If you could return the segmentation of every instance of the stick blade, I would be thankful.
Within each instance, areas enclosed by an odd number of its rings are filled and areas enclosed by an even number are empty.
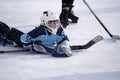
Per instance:
[[[118,40],[120,40],[120,36],[118,35],[112,35],[112,38]]]
[[[103,38],[101,35],[100,35],[96,36],[96,37],[91,40],[96,43],[104,39]]]
[[[87,49],[89,48],[98,42],[104,39],[103,38],[103,37],[99,35],[95,37],[89,41],[87,41],[89,42],[83,45],[76,45],[70,46],[71,50],[74,50]]]

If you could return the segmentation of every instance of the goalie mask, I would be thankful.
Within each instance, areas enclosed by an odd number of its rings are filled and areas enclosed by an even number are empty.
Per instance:
[[[56,14],[51,11],[44,11],[42,16],[41,19],[41,25],[42,25],[46,26],[48,31],[53,34],[56,34],[57,30],[58,29],[60,25],[59,26],[60,23],[59,18]]]

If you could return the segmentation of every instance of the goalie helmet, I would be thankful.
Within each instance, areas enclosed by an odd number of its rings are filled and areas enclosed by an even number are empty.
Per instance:
[[[48,31],[53,34],[56,34],[58,28],[60,23],[59,18],[56,14],[49,10],[48,11],[44,11],[41,18],[41,25],[42,25],[46,26]]]

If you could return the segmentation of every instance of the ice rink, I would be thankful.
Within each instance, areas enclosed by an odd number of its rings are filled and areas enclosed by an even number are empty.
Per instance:
[[[57,58],[53,57],[50,55],[43,55],[26,52],[20,53],[8,53],[0,54],[0,80],[120,80],[120,40],[115,40],[111,38],[91,13],[82,0],[75,0],[74,3],[75,7],[73,9],[75,13],[79,18],[79,22],[76,24],[70,24],[65,30],[66,34],[68,34],[70,40],[70,44],[73,45],[85,44],[86,43],[91,39],[97,35],[101,35],[104,39],[90,48],[86,50],[82,50],[74,52],[73,51],[73,56],[68,58]],[[14,27],[25,32],[27,32],[31,30],[40,24],[40,18],[42,14],[42,12],[46,10],[50,10],[54,11],[59,15],[61,11],[61,0],[0,0],[0,21],[2,21],[9,25],[10,27]],[[120,35],[120,0],[86,0],[93,10],[97,15],[99,18],[112,34],[116,35]],[[4,46],[0,45],[0,50],[9,50],[20,49],[18,48],[8,46],[2,47]]]

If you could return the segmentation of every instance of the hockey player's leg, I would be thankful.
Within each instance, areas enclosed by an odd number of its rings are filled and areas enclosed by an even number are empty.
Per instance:
[[[20,36],[24,33],[23,32],[14,28],[12,28],[10,29],[8,25],[2,22],[0,22],[0,34],[5,37],[5,42],[4,43],[5,45],[8,40],[15,42],[17,45],[22,46],[22,44],[20,40]]]
[[[23,33],[23,32],[15,28],[11,28],[11,30],[8,36],[7,35],[7,39],[8,39],[16,43],[17,45],[22,47],[23,44],[22,43],[20,40],[20,36],[25,33]]]
[[[13,45],[13,42],[9,40],[5,40],[7,39],[3,36],[0,36],[0,45],[1,43],[4,47],[6,45],[4,44]]]
[[[62,0],[62,8],[60,16],[61,25],[62,24],[65,29],[69,23],[68,24],[68,20],[69,8],[70,8],[69,5],[70,4],[74,3],[73,2],[73,0]]]
[[[71,19],[72,23],[77,23],[79,19],[74,13],[73,9],[72,11],[73,6],[71,6],[69,12],[68,18]]]
[[[60,16],[60,21],[63,27],[66,28],[69,23],[68,22],[68,12],[67,8],[63,8],[61,13]]]
[[[2,22],[0,22],[0,34],[9,34],[10,30],[9,26],[6,24]]]
[[[68,20],[69,19],[71,19],[72,23],[77,23],[79,18],[78,17],[74,15],[74,13],[72,9],[73,8],[73,4],[74,0],[62,0],[62,10],[60,15],[60,19],[61,23],[65,29],[69,23]]]
[[[10,29],[8,25],[2,22],[0,22],[0,43],[4,44],[2,45],[5,46],[5,44],[13,44],[13,42],[9,40],[6,39],[8,38],[6,38],[10,32]]]

